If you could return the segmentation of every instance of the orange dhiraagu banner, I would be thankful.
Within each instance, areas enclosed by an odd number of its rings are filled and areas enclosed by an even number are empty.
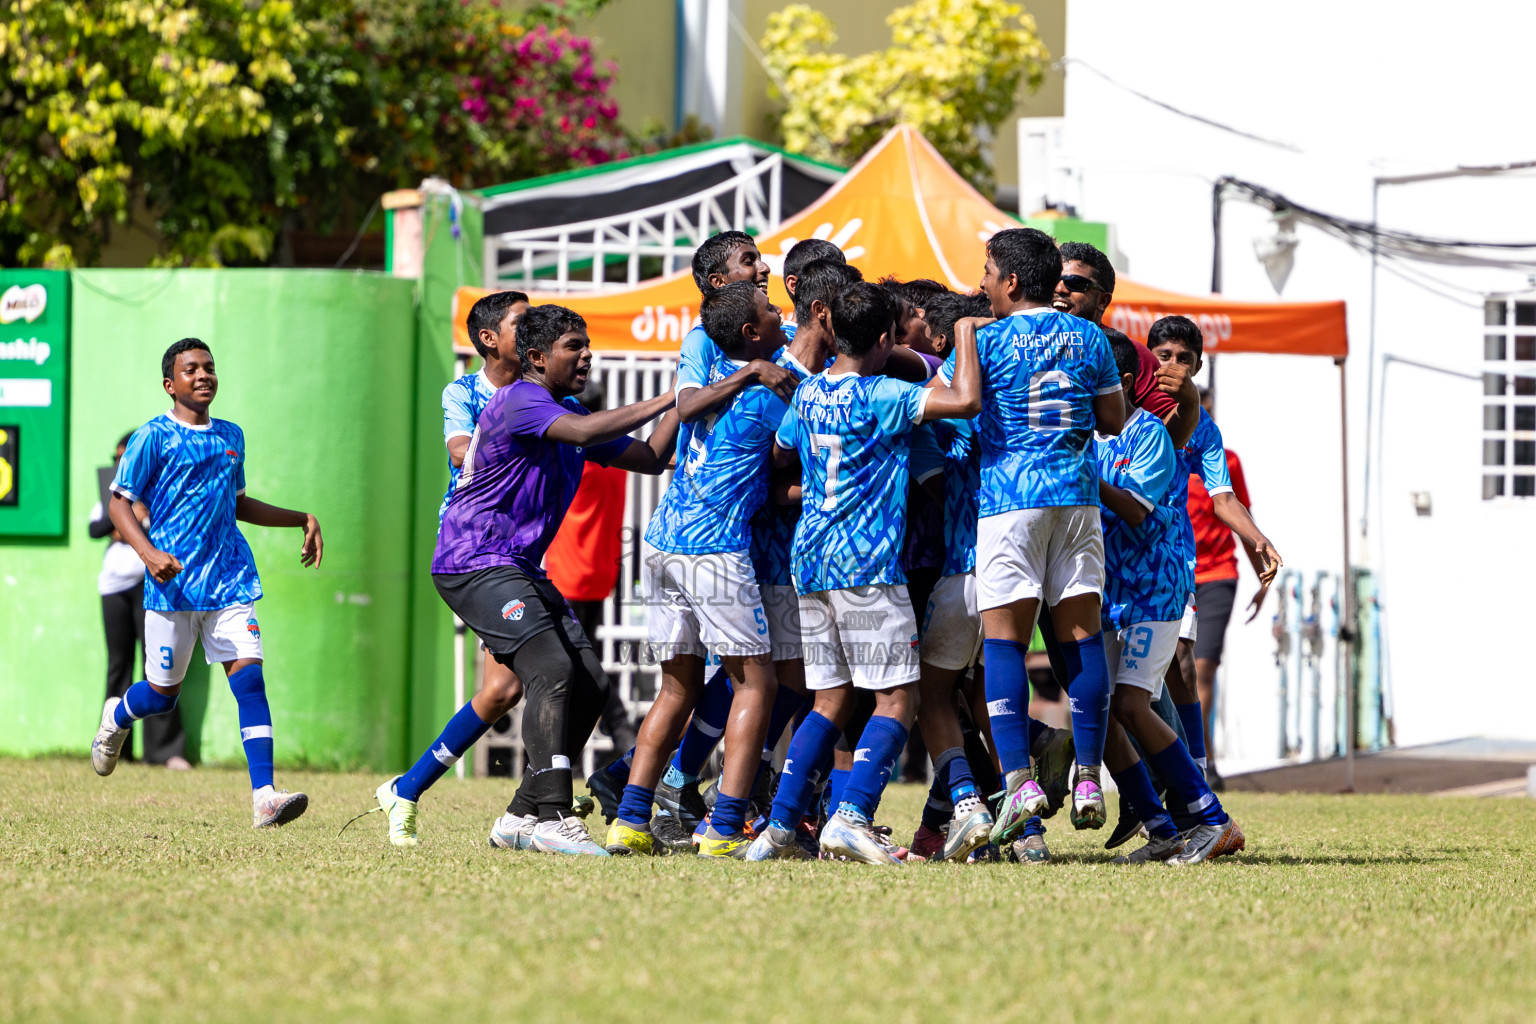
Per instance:
[[[830,238],[870,280],[889,274],[904,279],[931,278],[959,291],[973,291],[982,276],[987,238],[1015,222],[963,180],[919,133],[905,125],[894,129],[817,202],[758,243],[773,272],[769,296],[791,315],[781,276],[783,257],[800,238]],[[1200,324],[1212,351],[1310,354],[1340,357],[1347,353],[1343,303],[1245,303],[1226,301],[1219,296],[1189,297],[1147,288],[1121,277],[1106,322],[1142,342],[1153,319],[1169,313],[1188,314]],[[573,308],[586,319],[594,350],[674,352],[697,318],[699,295],[690,273],[685,272],[636,287],[595,295],[531,295],[534,303],[553,302]],[[460,288],[454,297],[454,346],[470,349],[463,317],[486,289]]]

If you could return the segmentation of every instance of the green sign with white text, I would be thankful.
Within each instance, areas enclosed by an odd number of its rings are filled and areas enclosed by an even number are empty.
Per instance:
[[[37,270],[0,270],[0,535],[61,536],[66,532],[66,507],[68,398],[67,381],[70,296],[68,272]]]

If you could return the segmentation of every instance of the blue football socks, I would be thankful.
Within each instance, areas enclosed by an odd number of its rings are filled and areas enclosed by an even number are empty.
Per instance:
[[[1123,772],[1110,772],[1131,813],[1145,826],[1152,838],[1173,838],[1177,833],[1172,820],[1158,796],[1145,763],[1139,760]]]
[[[610,763],[601,770],[607,773],[622,786],[627,783],[632,763],[635,748],[631,747],[624,755]]]
[[[732,797],[722,793],[718,794],[710,815],[710,826],[718,836],[730,835],[743,830],[748,803],[748,797]]]
[[[1026,646],[1018,641],[989,639],[984,640],[985,674],[985,690],[993,740],[1004,775],[1028,768],[1030,764],[1029,687],[1025,662]]]
[[[1067,640],[1060,645],[1067,668],[1068,698],[1071,715],[1077,763],[1086,766],[1101,765],[1107,731],[1111,688],[1102,633],[1078,641]]]
[[[236,701],[242,741],[248,764],[248,771],[253,791],[272,785],[274,755],[272,721],[269,705],[266,697],[262,665],[257,662],[230,675],[228,681]]]
[[[178,694],[163,694],[156,690],[146,681],[141,680],[133,684],[125,693],[114,711],[114,719],[119,729],[129,729],[134,721],[147,717],[169,713],[177,704]]]
[[[718,744],[728,722],[733,696],[733,691],[728,674],[720,667],[707,682],[694,708],[692,716],[671,762],[683,775],[697,779],[710,755]]]
[[[956,747],[942,752],[936,762],[936,782],[942,777],[945,787],[944,794],[952,805],[957,805],[968,796],[974,797],[979,796],[971,768],[962,748]]]
[[[804,816],[822,769],[830,758],[841,732],[830,720],[812,710],[794,734],[787,753],[770,814],[770,822],[780,827],[794,829]]]
[[[1149,760],[1168,785],[1169,809],[1177,819],[1187,815],[1198,823],[1213,825],[1225,824],[1227,816],[1219,800],[1206,783],[1203,772],[1195,762],[1182,742],[1176,739],[1160,753],[1150,755]]]
[[[1182,725],[1187,748],[1192,759],[1203,769],[1206,765],[1207,755],[1204,738],[1203,710],[1200,701],[1176,705],[1177,713]]]
[[[407,800],[415,801],[467,752],[492,724],[481,719],[471,703],[466,703],[450,720],[438,738],[404,776],[398,780],[395,787],[396,795]],[[242,711],[242,726],[245,718]]]
[[[886,786],[907,742],[908,731],[898,720],[877,714],[871,717],[864,729],[854,752],[854,766],[835,806],[848,805],[858,809],[866,820],[872,820]]]
[[[777,690],[770,714],[765,742],[765,751],[770,752],[777,747],[779,741],[788,725],[808,702],[805,696],[781,685]]]
[[[830,815],[836,811],[842,801],[844,792],[851,775],[851,770],[833,768],[829,774],[826,797]]]
[[[655,795],[654,790],[631,783],[625,786],[616,818],[634,826],[648,826],[651,819]]]

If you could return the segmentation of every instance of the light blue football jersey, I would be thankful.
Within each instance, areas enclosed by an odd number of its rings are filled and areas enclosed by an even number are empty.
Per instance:
[[[751,543],[749,549],[756,579],[760,586],[787,586],[791,584],[791,565],[793,538],[801,513],[800,504],[780,505],[770,500],[765,501],[763,506],[753,518],[751,525]],[[775,359],[776,364],[791,370],[803,381],[813,374],[791,355],[786,348],[780,350]]]
[[[943,473],[944,499],[944,535],[945,559],[941,570],[943,577],[974,571],[977,530],[980,463],[974,422],[969,420],[938,420],[920,426],[912,435],[911,469],[913,478],[921,482],[934,472]]]
[[[459,436],[472,437],[481,414],[496,390],[482,370],[472,373],[464,374],[446,386],[442,393],[442,405],[444,417],[444,442]],[[450,481],[439,509],[440,523],[461,475],[462,467],[453,465],[450,458]]]
[[[665,495],[652,516],[645,535],[646,541],[660,550],[684,554],[705,554],[748,550],[750,543],[750,521],[767,500],[769,459],[774,434],[787,409],[786,402],[765,386],[755,385],[740,391],[728,404],[695,423],[687,458],[676,470]],[[746,364],[722,357],[712,369],[709,382],[714,384]]]
[[[1161,622],[1181,619],[1193,584],[1193,567],[1184,557],[1179,533],[1188,527],[1181,500],[1176,502],[1175,485],[1180,469],[1170,437],[1160,420],[1143,409],[1136,409],[1119,436],[1095,441],[1098,472],[1103,481],[1129,491],[1149,512],[1140,525],[1134,527],[1104,506],[1101,510],[1105,552],[1105,592],[1101,615],[1106,629],[1118,629],[1141,622]]]
[[[982,374],[983,408],[977,420],[981,462],[979,516],[985,517],[1020,509],[1060,506],[1089,506],[1098,504],[1096,467],[1089,447],[1094,433],[1093,399],[1122,389],[1113,353],[1101,329],[1090,322],[1049,308],[1021,311],[983,328],[976,334]],[[952,353],[939,372],[946,382],[952,382],[956,356]]]
[[[161,612],[218,610],[258,600],[263,594],[251,550],[236,525],[235,501],[245,488],[245,448],[242,430],[232,422],[213,418],[206,427],[190,426],[165,413],[148,422],[132,434],[111,486],[114,493],[145,503],[151,518],[150,540],[158,549],[178,558],[184,570],[164,585],[145,574],[144,608]]]
[[[822,372],[800,383],[775,437],[780,447],[797,450],[802,466],[802,512],[792,547],[792,576],[801,594],[867,585],[906,583],[900,557],[906,530],[906,509],[909,480],[909,434],[921,417],[927,394],[925,387],[884,377]]]
[[[1213,495],[1233,490],[1221,432],[1202,406],[1199,420],[1189,442],[1177,451],[1178,468],[1171,491],[1170,500],[1180,512],[1182,526],[1179,543],[1193,571],[1197,556],[1192,526],[1187,511],[1189,479],[1192,474],[1199,474],[1209,494]]]
[[[711,374],[718,362],[725,357],[719,348],[708,336],[703,326],[699,324],[690,329],[681,343],[675,385],[678,392],[694,387],[703,388],[721,378],[712,378]],[[682,465],[687,455],[695,425],[680,423],[675,448],[677,465]],[[794,338],[795,324],[786,322],[781,326],[787,338]],[[785,351],[781,348],[774,356],[775,360]]]

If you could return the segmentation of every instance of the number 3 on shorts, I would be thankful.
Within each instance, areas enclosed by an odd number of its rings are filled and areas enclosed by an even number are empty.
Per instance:
[[[174,651],[172,647],[168,646],[161,646],[159,649],[162,655],[160,667],[164,670],[172,670],[174,667]]]

